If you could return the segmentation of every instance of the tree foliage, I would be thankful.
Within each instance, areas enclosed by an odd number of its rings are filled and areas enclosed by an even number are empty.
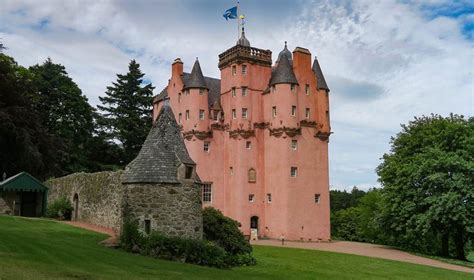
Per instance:
[[[391,153],[383,155],[383,161],[377,169],[383,187],[384,219],[388,234],[397,245],[416,250],[426,250],[430,248],[435,248],[444,255],[449,255],[450,239],[455,246],[455,254],[458,259],[466,260],[464,247],[468,240],[473,238],[474,226],[474,118],[466,119],[462,116],[452,114],[448,117],[444,118],[438,115],[424,116],[420,118],[416,118],[407,125],[402,125],[402,131],[391,139]]]
[[[100,123],[110,139],[119,141],[123,146],[123,164],[130,162],[138,153],[148,133],[151,122],[151,114],[152,96],[154,88],[151,83],[143,86],[143,74],[140,69],[140,65],[133,59],[129,64],[128,73],[124,75],[117,73],[117,81],[113,82],[112,86],[107,87],[106,96],[99,98],[103,105],[97,106],[103,113]]]

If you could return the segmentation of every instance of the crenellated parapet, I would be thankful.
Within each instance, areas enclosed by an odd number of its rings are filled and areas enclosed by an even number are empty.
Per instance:
[[[227,66],[233,63],[239,64],[245,62],[251,62],[253,63],[271,67],[272,63],[271,56],[272,52],[269,50],[264,50],[248,46],[237,45],[229,49],[219,55],[219,62],[218,66],[221,70]]]

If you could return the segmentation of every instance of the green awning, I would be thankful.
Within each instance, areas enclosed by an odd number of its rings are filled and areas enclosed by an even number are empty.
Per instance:
[[[7,192],[15,191],[22,192],[20,191],[39,192],[43,192],[48,191],[48,187],[46,187],[43,183],[26,172],[22,172],[18,174],[9,178],[4,181],[0,182],[0,191]]]

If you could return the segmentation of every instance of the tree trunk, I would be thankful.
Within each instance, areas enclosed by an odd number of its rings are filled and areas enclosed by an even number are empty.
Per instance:
[[[441,239],[442,244],[441,249],[441,255],[444,257],[448,257],[449,255],[449,233],[443,233]]]
[[[464,247],[465,243],[464,236],[464,230],[462,227],[458,226],[456,232],[454,236],[454,240],[456,249],[456,258],[460,260],[467,261],[465,254]]]

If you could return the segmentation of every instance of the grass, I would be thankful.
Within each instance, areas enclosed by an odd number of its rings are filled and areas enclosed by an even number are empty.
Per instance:
[[[52,221],[4,216],[0,216],[0,279],[164,279],[306,279],[473,279],[472,274],[463,273],[425,266],[373,258],[351,255],[309,250],[256,246],[254,252],[258,262],[257,266],[222,270],[149,258],[103,247],[96,244],[106,236]]]

